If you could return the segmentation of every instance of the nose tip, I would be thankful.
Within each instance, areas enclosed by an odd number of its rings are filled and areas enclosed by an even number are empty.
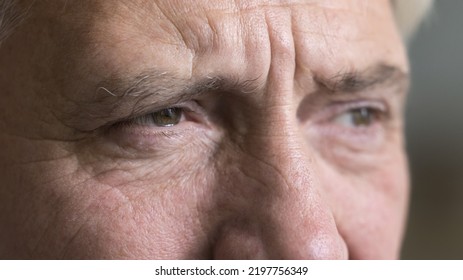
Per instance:
[[[292,114],[289,106],[281,106],[266,114],[269,118],[245,131],[245,137],[239,137],[239,149],[234,155],[225,154],[227,163],[233,162],[233,167],[227,166],[221,178],[220,188],[217,192],[217,202],[225,216],[215,225],[220,224],[213,250],[215,258],[222,259],[344,259],[348,257],[347,246],[338,230],[334,215],[336,209],[331,209],[329,193],[324,191],[325,183],[320,172],[323,167],[317,160],[317,155],[291,118]]]
[[[344,259],[348,258],[347,246],[338,230],[335,220],[334,211],[327,202],[321,183],[321,178],[318,178],[316,164],[311,156],[300,149],[289,149],[294,146],[284,144],[274,145],[271,149],[255,148],[252,156],[245,155],[240,162],[240,167],[229,174],[233,179],[225,183],[226,195],[222,197],[221,204],[224,209],[228,209],[228,218],[223,220],[214,247],[214,257],[220,259]]]
[[[327,260],[344,260],[348,258],[347,248],[344,242],[341,238],[331,236],[330,234],[320,234],[314,238],[312,238],[310,242],[302,253],[299,259]]]
[[[215,244],[213,254],[214,259],[278,259],[301,260],[305,259],[318,260],[334,260],[347,259],[348,255],[346,245],[337,233],[329,232],[322,228],[317,232],[313,230],[307,230],[302,226],[298,224],[293,224],[292,227],[288,227],[284,224],[280,226],[270,225],[265,222],[259,221],[255,221],[249,226],[244,227],[238,224],[225,226],[222,230]]]
[[[258,198],[250,195],[245,198],[247,203],[243,204],[235,210],[236,215],[223,223],[216,240],[214,250],[214,258],[221,259],[288,259],[292,260],[301,259],[319,259],[323,260],[334,259],[348,259],[348,253],[347,246],[339,232],[331,210],[318,193],[314,191],[314,187],[307,183],[302,187],[283,188],[284,192],[276,192],[268,191],[264,196],[260,191]]]

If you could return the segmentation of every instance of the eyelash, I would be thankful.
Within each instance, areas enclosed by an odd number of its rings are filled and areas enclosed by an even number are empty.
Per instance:
[[[321,139],[327,143],[334,141],[332,144],[337,143],[336,146],[340,146],[339,145],[352,148],[357,151],[362,150],[368,150],[377,147],[381,144],[384,139],[384,133],[390,117],[389,109],[385,102],[378,100],[360,101],[336,103],[331,105],[317,117],[315,128],[316,128],[317,134],[321,135]],[[363,125],[353,125],[345,122],[352,120],[353,114],[362,110],[369,113],[372,118],[370,123]]]
[[[363,102],[340,104],[335,104],[334,106],[330,106],[327,111],[323,112],[319,118],[326,120],[331,123],[337,123],[338,126],[343,126],[347,129],[353,129],[356,130],[360,129],[364,130],[371,126],[375,125],[375,123],[383,121],[387,115],[387,111],[384,105],[378,102],[369,102],[361,101]],[[173,127],[178,126],[185,120],[192,120],[191,115],[194,114],[194,110],[180,106],[172,106],[159,110],[115,124],[114,126],[121,127],[139,126],[152,127],[156,127],[162,130],[171,130]],[[155,123],[156,114],[160,115],[163,111],[172,112],[180,114],[179,119],[173,124],[159,125]],[[352,119],[354,113],[362,115],[359,117],[372,117],[371,123],[358,125],[353,124],[350,128],[348,128],[345,122]],[[190,114],[189,119],[187,114]]]
[[[185,102],[156,110],[108,125],[105,134],[112,139],[118,146],[123,148],[123,151],[141,152],[146,156],[160,153],[167,154],[184,147],[193,142],[194,136],[200,133],[205,132],[204,125],[209,125],[202,109],[196,102]],[[165,110],[173,109],[181,114],[180,118],[177,124],[169,126],[159,126],[154,123],[153,115]]]
[[[334,116],[331,119],[331,121],[336,122],[340,124],[341,122],[341,117],[346,116],[346,114],[360,113],[361,115],[365,116],[365,114],[369,114],[373,118],[372,123],[365,125],[358,125],[366,127],[373,125],[378,122],[386,120],[388,116],[388,111],[386,106],[381,102],[363,101],[359,101],[361,102],[356,102],[338,105],[333,108],[334,112]]]
[[[139,117],[132,120],[133,124],[147,126],[162,127],[166,128],[167,127],[172,127],[177,125],[181,122],[185,120],[185,109],[180,107],[169,107],[164,109],[147,114]],[[171,124],[168,119],[171,114],[178,114],[178,118],[171,118]],[[156,124],[156,121],[160,122],[164,121],[168,122],[164,125]]]
[[[146,113],[140,115],[132,118],[120,121],[112,125],[112,128],[127,128],[140,127],[149,128],[153,129],[154,128],[164,133],[168,131],[178,130],[176,127],[181,126],[185,120],[196,122],[198,122],[198,116],[202,113],[201,110],[197,104],[189,103],[183,103],[159,109]],[[163,125],[157,125],[154,123],[155,115],[167,110],[172,110],[172,111],[180,114],[178,122],[174,124],[162,126]]]
[[[204,128],[205,118],[207,117],[200,106],[196,104],[178,104],[114,124],[110,128],[111,133],[117,133],[116,137],[121,141],[122,146],[145,150],[160,150],[179,147],[192,142],[193,136]],[[322,137],[324,142],[335,141],[347,147],[352,147],[357,150],[369,149],[367,147],[373,147],[382,139],[384,127],[389,117],[389,112],[385,102],[379,101],[353,101],[330,104],[319,114],[314,115],[313,124],[315,121],[316,134]],[[164,110],[168,110],[172,109],[181,114],[178,123],[167,126],[158,126],[153,121],[153,116]],[[353,114],[360,112],[362,114],[367,114],[370,119],[366,124],[359,125],[351,124]],[[196,126],[193,124],[201,124],[201,126]]]

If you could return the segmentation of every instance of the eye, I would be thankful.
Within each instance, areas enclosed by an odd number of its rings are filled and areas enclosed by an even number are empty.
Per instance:
[[[117,145],[115,151],[131,157],[136,154],[141,157],[156,155],[162,157],[167,156],[182,151],[184,147],[197,141],[209,141],[210,137],[218,137],[219,134],[211,133],[215,128],[208,118],[207,112],[195,101],[178,103],[170,106],[144,109],[145,113],[141,112],[133,112],[134,117],[128,117],[113,123],[107,126],[104,132],[104,136]]]
[[[171,127],[177,125],[181,121],[183,114],[183,109],[176,107],[170,107],[172,108],[167,108],[148,114],[138,118],[134,122],[138,124],[147,126],[152,125],[159,127]]]
[[[309,139],[314,139],[314,143],[319,143],[320,149],[324,155],[338,157],[339,160],[346,160],[346,163],[358,157],[358,153],[362,152],[366,154],[380,152],[382,147],[388,140],[387,136],[394,132],[393,125],[396,116],[391,114],[391,110],[388,101],[369,99],[371,100],[356,100],[339,103],[330,104],[319,116],[314,116],[313,119],[320,119],[309,126]]]
[[[381,117],[381,113],[378,109],[369,107],[361,107],[359,108],[354,108],[347,111],[337,116],[334,120],[334,122],[343,126],[356,128],[361,127],[368,127],[374,124]]]

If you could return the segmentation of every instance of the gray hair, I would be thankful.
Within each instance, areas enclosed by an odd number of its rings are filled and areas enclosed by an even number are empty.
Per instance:
[[[393,0],[393,4],[394,10],[395,15],[398,26],[404,38],[410,38],[415,32],[418,28],[420,24],[432,8],[433,4],[433,0]]]
[[[396,18],[399,28],[404,38],[409,38],[416,30],[422,20],[431,9],[433,0],[392,0],[393,5]],[[0,45],[13,31],[13,29],[19,25],[27,15],[27,10],[17,4],[18,0],[0,0]]]

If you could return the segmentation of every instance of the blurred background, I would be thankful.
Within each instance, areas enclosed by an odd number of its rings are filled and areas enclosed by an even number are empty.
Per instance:
[[[413,83],[408,103],[407,122],[407,145],[409,153],[412,178],[412,197],[408,227],[402,254],[402,259],[463,259],[463,0],[440,0],[435,2],[434,11],[410,43],[409,48],[412,69]]]

